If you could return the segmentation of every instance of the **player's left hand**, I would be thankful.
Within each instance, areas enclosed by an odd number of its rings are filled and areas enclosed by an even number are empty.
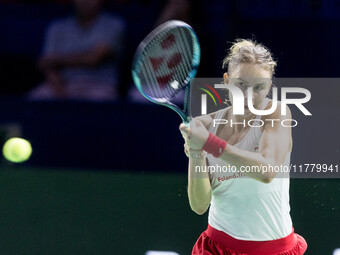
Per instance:
[[[202,150],[203,147],[209,136],[209,133],[201,121],[193,119],[190,123],[190,127],[188,127],[182,123],[180,126],[180,130],[182,134],[185,139],[187,144],[191,149],[196,150]]]

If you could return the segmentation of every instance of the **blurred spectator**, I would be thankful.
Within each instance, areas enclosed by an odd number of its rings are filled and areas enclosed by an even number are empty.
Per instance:
[[[69,99],[111,100],[118,98],[119,69],[119,61],[122,54],[125,26],[123,20],[115,16],[102,12],[102,9],[104,0],[73,0],[75,8],[75,16],[53,22],[49,28],[45,40],[42,56],[39,61],[39,67],[44,73],[46,81],[29,93],[29,98],[34,99]]]
[[[190,13],[190,1],[188,0],[168,0],[167,4],[164,7],[161,13],[156,22],[156,26],[157,26],[169,20],[181,20],[188,23],[190,18],[189,19]]]

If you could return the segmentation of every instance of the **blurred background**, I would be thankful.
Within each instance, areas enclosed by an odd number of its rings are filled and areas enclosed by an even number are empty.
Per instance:
[[[183,140],[178,129],[180,118],[170,110],[148,103],[136,91],[132,83],[130,71],[133,54],[140,41],[157,25],[169,19],[179,19],[188,22],[196,31],[202,47],[202,57],[197,77],[222,77],[222,61],[231,42],[238,38],[252,38],[266,45],[278,61],[276,77],[315,77],[324,78],[339,77],[340,2],[335,0],[262,0],[170,0],[166,1],[146,0],[90,0],[20,1],[0,0],[0,146],[10,137],[19,136],[29,140],[34,148],[30,161],[17,165],[2,159],[0,171],[0,254],[145,254],[148,250],[173,251],[182,254],[190,254],[193,245],[200,234],[207,226],[207,213],[200,217],[190,210],[186,194],[187,176],[187,159],[183,151]],[[291,212],[295,231],[305,237],[309,245],[306,255],[331,255],[340,245],[340,179],[291,179]],[[315,116],[307,121],[296,109],[293,115],[303,124],[293,129],[294,143],[292,163],[320,163],[339,164],[339,104],[337,98],[340,89],[334,81],[331,90],[321,88],[311,96],[332,97],[331,106],[313,104]],[[328,118],[333,118],[332,125],[327,125]]]

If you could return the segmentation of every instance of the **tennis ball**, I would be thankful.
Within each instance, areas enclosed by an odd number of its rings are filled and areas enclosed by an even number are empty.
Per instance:
[[[28,160],[31,155],[32,151],[32,149],[31,145],[27,140],[20,138],[14,137],[6,141],[3,147],[3,154],[5,158],[9,161],[17,163],[20,163],[25,161]]]

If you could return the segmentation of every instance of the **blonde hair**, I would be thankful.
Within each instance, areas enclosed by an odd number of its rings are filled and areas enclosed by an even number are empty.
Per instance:
[[[252,40],[248,39],[236,39],[229,51],[227,56],[224,58],[222,68],[227,70],[229,76],[233,72],[239,68],[240,64],[255,64],[260,66],[266,70],[271,71],[272,76],[275,72],[275,68],[277,64],[276,61],[274,61],[270,50],[263,45]]]

